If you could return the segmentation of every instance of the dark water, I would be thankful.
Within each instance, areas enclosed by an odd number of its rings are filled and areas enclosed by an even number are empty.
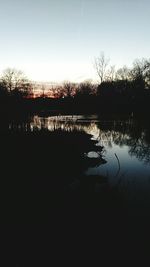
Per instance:
[[[136,213],[143,214],[149,212],[150,204],[150,126],[149,122],[143,120],[139,121],[134,119],[110,121],[99,120],[98,116],[95,115],[91,116],[74,116],[44,118],[34,117],[34,118],[30,125],[32,130],[39,129],[43,127],[53,131],[56,129],[60,128],[66,131],[70,131],[75,130],[79,131],[83,130],[87,133],[91,134],[93,139],[98,141],[97,146],[103,146],[103,157],[106,161],[106,163],[96,167],[88,168],[86,172],[87,175],[97,175],[107,177],[107,181],[112,187],[117,188],[129,203],[131,209],[131,213]],[[101,184],[95,183],[95,192],[99,192],[101,189]],[[88,153],[88,157],[98,157],[97,153],[92,151]]]
[[[10,244],[10,250],[17,263],[26,259],[27,250],[29,246],[32,255],[34,249],[36,259],[39,243],[39,229],[34,228],[36,224],[45,222],[42,227],[42,235],[48,239],[56,253],[55,261],[61,251],[65,250],[64,255],[66,261],[69,253],[72,257],[69,263],[76,258],[80,250],[85,262],[93,249],[95,253],[91,260],[97,256],[99,261],[106,253],[105,260],[111,255],[111,261],[115,255],[119,263],[128,259],[128,252],[136,262],[137,255],[141,255],[142,248],[149,253],[149,247],[145,247],[145,240],[149,241],[149,221],[146,217],[150,215],[150,128],[149,121],[130,118],[125,120],[104,120],[93,114],[93,116],[62,116],[45,118],[37,116],[24,120],[20,119],[9,122],[4,120],[1,121],[0,136],[0,155],[1,177],[0,181],[1,197],[1,221],[7,224],[18,224],[32,224],[35,232],[34,243],[29,241],[31,236],[25,226],[18,230],[17,246],[14,246],[17,230],[6,231],[8,236],[14,234],[11,242],[4,237],[5,243]],[[43,234],[44,226],[48,221],[48,229],[54,234],[54,238],[48,236],[48,230]],[[21,245],[26,238],[22,238],[22,231],[27,238],[27,245],[23,250]],[[144,223],[140,224],[136,216],[141,216]],[[53,250],[47,246],[48,255],[53,254]],[[117,220],[120,213],[124,220]],[[67,205],[67,213],[62,208]],[[98,141],[90,143],[90,139]],[[88,159],[96,159],[93,161],[85,161]],[[91,207],[87,211],[84,207]],[[83,246],[86,251],[83,255]],[[45,240],[40,244],[45,245]],[[79,207],[83,207],[79,213]],[[78,244],[73,246],[76,240]],[[101,242],[102,248],[98,247]],[[64,242],[68,244],[67,249]]]
[[[58,130],[62,130],[67,132],[71,132],[75,130],[79,132],[82,131],[92,135],[91,139],[98,141],[97,146],[103,146],[103,158],[105,158],[107,162],[105,165],[93,168],[87,170],[87,174],[107,175],[111,183],[116,184],[121,177],[122,182],[130,182],[135,183],[136,181],[136,186],[141,185],[139,186],[147,187],[150,183],[149,184],[150,176],[150,125],[148,121],[138,121],[133,119],[123,120],[116,120],[112,121],[106,120],[100,120],[97,115],[87,116],[78,116],[58,116],[45,118],[43,117],[35,116],[31,118],[30,122],[22,124],[20,123],[9,123],[9,129],[14,130],[35,131],[43,129],[47,129],[51,132]],[[92,158],[98,156],[96,152],[91,152],[87,155]],[[120,169],[118,173],[118,162],[117,157],[119,158]],[[115,153],[117,156],[116,158]]]
[[[60,180],[58,179],[56,184],[50,185],[56,189],[63,179],[67,177],[67,181],[60,189],[78,193],[80,187],[80,193],[82,186],[84,192],[101,195],[107,193],[104,199],[105,202],[109,196],[109,190],[116,196],[117,191],[117,200],[119,203],[121,195],[121,201],[125,202],[129,214],[138,215],[149,215],[150,209],[150,125],[148,121],[130,118],[122,120],[108,120],[100,119],[97,115],[83,116],[73,116],[65,116],[43,117],[35,116],[24,122],[15,120],[6,124],[1,128],[1,132],[17,133],[37,133],[45,130],[54,134],[58,132],[64,135],[70,133],[75,133],[71,142],[72,150],[60,151],[61,160],[58,155],[59,147],[56,147],[57,155],[55,155],[55,147],[51,151],[51,147],[46,149],[51,153],[49,157],[50,163],[45,154],[45,160],[43,160],[45,148],[38,150],[38,140],[34,147],[35,152],[28,153],[37,159],[33,163],[38,172],[31,172],[29,176],[36,176],[34,184],[42,186],[41,179],[46,176],[62,176]],[[81,147],[84,139],[75,140],[76,133],[84,133],[91,134],[90,138],[96,141],[96,147],[101,148],[100,151],[95,149],[90,150],[83,147],[80,152],[80,155],[89,159],[95,159],[94,163],[85,164],[79,167],[80,163],[75,155],[70,161],[71,155],[69,155],[65,162],[66,153],[71,153],[74,155],[75,147]],[[42,170],[38,170],[41,160],[45,161],[45,165]],[[80,176],[80,171],[82,171],[81,175],[84,175],[84,180],[75,178]],[[56,171],[55,175],[53,174],[58,167],[63,171]],[[46,167],[52,162],[53,167]],[[39,159],[36,158],[39,151]],[[50,186],[46,181],[46,187]],[[66,141],[63,140],[64,146]],[[31,141],[30,147],[33,146]],[[46,140],[44,144],[46,148]],[[98,158],[101,158],[100,163]],[[66,171],[68,168],[68,174]],[[37,178],[39,175],[39,181]]]

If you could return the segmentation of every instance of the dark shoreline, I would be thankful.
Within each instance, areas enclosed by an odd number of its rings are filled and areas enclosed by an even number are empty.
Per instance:
[[[127,117],[133,117],[137,118],[148,117],[150,113],[150,107],[149,103],[150,98],[148,93],[148,95],[144,97],[140,97],[135,100],[120,98],[119,99],[114,97],[106,98],[95,96],[90,96],[82,98],[70,97],[54,99],[54,98],[41,97],[33,99],[19,98],[15,98],[9,97],[0,99],[0,117],[4,116],[5,117],[18,116],[20,113],[20,116],[37,115],[45,116],[58,115],[66,115],[81,114],[85,115],[94,114],[98,114],[104,117],[115,117],[113,118],[122,117],[120,118]]]

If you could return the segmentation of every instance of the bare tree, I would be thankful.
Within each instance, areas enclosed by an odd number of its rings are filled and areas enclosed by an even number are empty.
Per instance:
[[[67,81],[65,81],[63,86],[64,96],[68,97],[72,97],[74,95],[75,91],[75,84]]]
[[[63,98],[64,96],[64,91],[62,85],[60,85],[56,86],[56,87],[52,89],[52,94],[54,97],[55,98]]]
[[[2,75],[1,80],[4,86],[7,90],[7,91],[11,93],[13,91],[19,91],[25,93],[31,89],[31,85],[27,78],[25,76],[23,72],[19,70],[17,70],[13,68],[8,68],[4,70]]]
[[[102,51],[100,55],[100,56],[96,58],[95,57],[94,66],[98,75],[100,79],[101,84],[104,80],[105,81],[107,73],[107,68],[109,63],[109,59],[105,57],[104,53]]]
[[[130,80],[131,76],[130,78],[131,74],[130,76],[130,70],[125,64],[123,67],[118,69],[116,73],[116,80]]]
[[[115,79],[116,73],[115,69],[115,65],[114,65],[110,66],[110,67],[107,72],[107,77],[106,77],[108,81],[114,81]]]
[[[133,63],[133,67],[131,71],[131,75],[132,79],[133,80],[139,84],[139,86],[140,86],[146,89],[150,88],[150,60],[143,58],[141,59],[136,59]]]
[[[136,59],[133,63],[133,68],[131,72],[134,79],[138,78],[136,77],[140,77],[142,76],[144,78],[149,75],[150,65],[150,60],[148,60],[144,58],[143,57],[140,61],[140,59]]]
[[[79,84],[77,89],[76,96],[81,96],[79,97],[84,96],[88,96],[92,94],[93,92],[93,87],[91,83],[92,82],[86,81],[83,82]]]

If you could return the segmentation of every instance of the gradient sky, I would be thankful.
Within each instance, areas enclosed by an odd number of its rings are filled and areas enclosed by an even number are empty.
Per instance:
[[[23,70],[30,79],[36,80],[57,81],[70,80],[78,82],[79,81],[96,77],[93,65],[94,57],[98,56],[104,50],[106,56],[110,58],[110,62],[118,67],[127,63],[129,67],[135,58],[150,57],[150,36],[149,32],[150,20],[150,0],[52,0],[0,0],[0,71],[8,67],[13,67]]]

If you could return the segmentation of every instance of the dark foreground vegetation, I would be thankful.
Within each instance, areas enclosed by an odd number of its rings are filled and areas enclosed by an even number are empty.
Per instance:
[[[7,223],[46,223],[50,222],[53,210],[61,210],[69,212],[69,210],[79,211],[83,208],[89,208],[96,209],[103,214],[114,214],[119,211],[125,213],[123,201],[120,195],[109,187],[107,181],[107,177],[95,176],[86,176],[84,172],[90,167],[96,166],[107,163],[102,157],[102,147],[95,146],[96,142],[90,139],[90,136],[82,132],[75,131],[68,133],[58,130],[51,133],[45,130],[34,132],[10,132],[1,133],[0,143],[1,147],[1,154],[0,158],[1,166],[1,198],[2,196],[1,206],[2,222]],[[86,154],[90,151],[95,151],[99,154],[97,158],[89,158]],[[97,183],[102,186],[101,193],[95,193],[95,187]]]

